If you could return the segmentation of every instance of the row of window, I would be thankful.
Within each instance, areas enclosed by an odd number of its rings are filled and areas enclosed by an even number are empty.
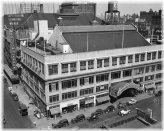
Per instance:
[[[73,92],[62,93],[62,100],[64,100],[77,97],[77,91],[71,91]],[[80,92],[80,96],[91,94],[94,92],[94,87],[90,87],[92,88],[81,89]],[[162,78],[162,73],[159,73],[154,76],[154,75],[145,76],[145,81],[153,80],[155,76],[157,79]],[[99,92],[104,91],[109,89],[109,88],[108,84],[104,84],[106,85],[97,86],[96,88],[96,92]],[[59,100],[59,94],[55,95],[53,95],[49,97],[50,104],[52,102],[60,101]],[[136,80],[140,82],[143,82],[143,77],[141,77],[133,79]]]
[[[44,64],[39,61],[36,59],[25,53],[24,52],[23,59],[23,63],[24,63],[31,68],[36,71],[41,72],[44,74]]]
[[[133,75],[143,74],[145,69],[145,73],[152,72],[156,71],[155,70],[155,66],[157,71],[162,69],[162,65],[160,64],[156,64],[158,65],[154,65],[146,66],[146,68],[142,67],[135,68],[133,71],[134,74]],[[72,79],[70,80],[62,81],[62,87],[63,91],[65,89],[77,87],[77,79]],[[86,76],[88,77],[84,77],[80,78],[80,86],[83,86],[87,84],[93,84],[94,82],[94,76]],[[96,82],[99,83],[104,81],[108,81],[109,79],[109,73],[105,73],[105,74],[96,75]],[[49,86],[49,91],[51,92],[59,90],[59,87],[57,82],[53,83],[50,83]],[[114,71],[116,72],[111,72],[111,80],[121,78],[121,71]],[[132,76],[132,69],[122,70],[122,75],[123,77],[127,77]]]
[[[62,64],[62,73],[68,73],[69,71],[69,65],[70,67],[70,72],[76,72],[77,70],[77,63],[75,62],[70,63]],[[86,61],[80,61],[80,71],[87,70],[87,64],[88,66],[88,70],[93,69],[94,69],[94,60],[90,60]],[[106,58],[102,59],[97,59],[97,68],[102,68],[104,64],[104,67],[108,67],[109,65],[109,58]],[[112,57],[112,66],[116,66],[117,64],[117,62],[118,58],[120,59],[119,64],[122,65],[126,63],[126,56],[121,56],[121,57]],[[54,65],[48,65],[49,75],[53,75],[58,74],[58,64]],[[145,53],[140,53],[142,54],[135,54],[135,62],[140,62],[145,61]],[[147,55],[147,60],[152,60],[156,59],[157,55],[157,52],[148,52]],[[128,63],[133,63],[133,55],[128,55]],[[162,53],[162,51],[158,51],[158,59],[161,59]]]

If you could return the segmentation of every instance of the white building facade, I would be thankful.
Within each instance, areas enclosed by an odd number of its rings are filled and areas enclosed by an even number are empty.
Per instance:
[[[161,88],[162,82],[162,59],[163,61],[162,53],[163,53],[161,45],[155,45],[135,47],[127,48],[111,49],[95,51],[73,53],[73,51],[71,47],[63,36],[60,30],[57,29],[53,32],[59,32],[54,34],[56,36],[51,36],[49,40],[51,44],[55,47],[63,46],[67,45],[66,53],[62,48],[60,54],[52,55],[34,47],[30,47],[22,46],[22,52],[21,57],[23,67],[23,71],[22,75],[26,90],[36,101],[39,107],[45,108],[53,114],[66,111],[68,107],[72,107],[77,110],[88,107],[96,106],[104,100],[109,100],[109,91],[110,87],[116,83],[124,81],[129,82],[133,82],[133,80],[138,80],[143,85],[148,88],[154,85],[158,88]]]

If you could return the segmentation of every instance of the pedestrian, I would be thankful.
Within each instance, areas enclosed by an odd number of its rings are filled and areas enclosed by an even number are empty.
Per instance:
[[[16,88],[17,90],[17,85]]]

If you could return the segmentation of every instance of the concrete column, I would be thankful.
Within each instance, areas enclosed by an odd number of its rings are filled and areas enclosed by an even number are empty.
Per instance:
[[[62,101],[62,82],[60,81],[58,81],[59,91],[59,101]]]

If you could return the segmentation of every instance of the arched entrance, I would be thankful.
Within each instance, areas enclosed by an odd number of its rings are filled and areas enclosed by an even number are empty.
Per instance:
[[[140,85],[139,84],[131,83],[133,82],[129,83],[125,82],[122,82],[118,83],[112,87],[110,87],[109,95],[111,99],[110,99],[112,103],[118,99],[124,97],[129,97],[137,95],[138,93],[141,89]]]

